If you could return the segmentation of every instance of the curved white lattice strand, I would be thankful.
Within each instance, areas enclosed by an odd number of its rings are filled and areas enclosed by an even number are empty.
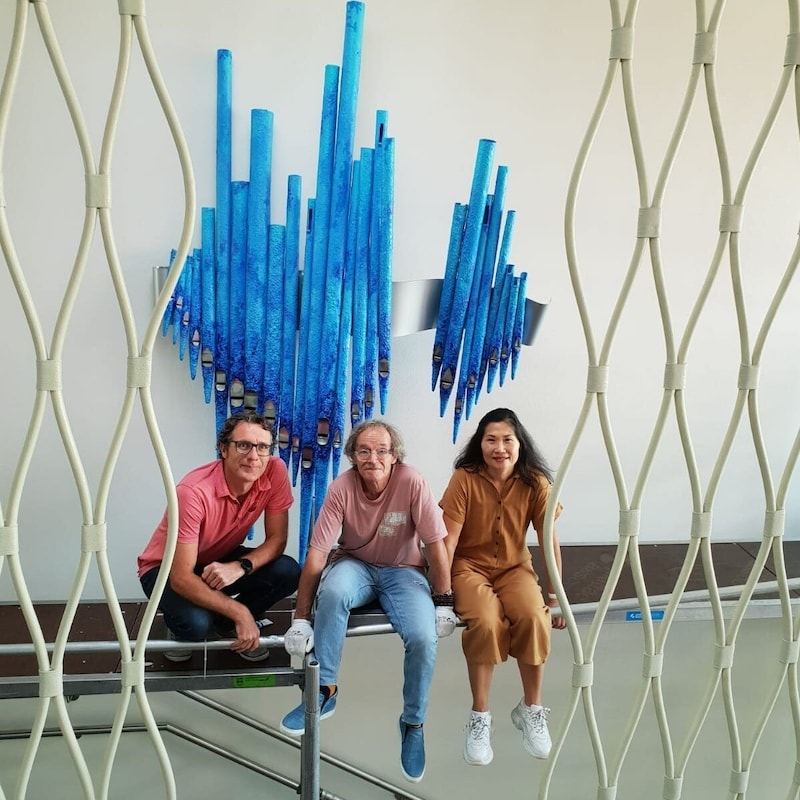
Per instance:
[[[111,484],[137,395],[141,397],[143,414],[163,480],[170,517],[167,558],[171,560],[177,538],[177,506],[174,483],[157,425],[150,395],[151,358],[159,322],[181,270],[174,269],[149,320],[141,353],[137,344],[135,323],[114,241],[110,209],[113,144],[130,60],[132,32],[135,28],[146,66],[174,141],[182,171],[185,196],[184,222],[176,261],[182,265],[190,247],[196,208],[194,181],[188,149],[159,70],[144,21],[144,0],[120,0],[120,45],[116,77],[105,126],[99,168],[95,169],[88,133],[44,2],[35,4],[39,28],[75,129],[86,176],[86,206],[83,226],[71,275],[57,316],[49,354],[7,223],[4,202],[0,204],[0,243],[32,335],[37,362],[37,390],[29,429],[14,477],[4,531],[0,556],[8,556],[14,586],[34,643],[40,668],[40,699],[13,796],[24,799],[51,700],[57,711],[60,726],[79,774],[84,797],[95,798],[95,790],[66,711],[62,681],[64,650],[94,554],[120,649],[122,665],[122,687],[100,782],[99,797],[107,798],[113,765],[132,690],[136,689],[140,707],[161,768],[168,797],[176,798],[175,778],[143,686],[145,645],[168,571],[163,576],[144,617],[133,657],[107,557],[106,509]],[[97,489],[94,505],[76,444],[73,439],[61,387],[61,354],[71,315],[87,263],[89,249],[98,218],[105,251],[127,341],[127,389]],[[28,467],[37,442],[48,395],[74,477],[83,518],[79,564],[55,642],[52,658],[48,659],[42,632],[27,590],[18,557],[17,515]],[[0,157],[4,151],[4,135],[24,42],[29,3],[19,1],[10,57],[0,96]]]
[[[597,398],[597,408],[605,448],[620,504],[620,539],[595,618],[583,646],[570,613],[566,610],[575,660],[572,703],[539,792],[546,798],[558,756],[581,696],[596,762],[600,797],[613,799],[627,752],[634,737],[648,694],[652,695],[665,763],[664,798],[680,798],[687,764],[721,681],[724,707],[731,745],[731,791],[734,798],[744,798],[753,755],[787,674],[796,674],[797,647],[780,541],[783,533],[783,498],[800,449],[797,440],[784,471],[781,503],[776,505],[758,414],[757,399],[758,368],[763,341],[795,271],[797,258],[794,254],[762,326],[754,352],[750,353],[738,244],[741,213],[746,188],[773,126],[794,69],[790,54],[796,53],[796,7],[792,4],[787,62],[774,99],[750,153],[734,197],[714,76],[717,37],[725,3],[719,0],[706,23],[705,3],[696,2],[697,31],[692,67],[682,106],[662,164],[652,198],[648,198],[642,146],[637,120],[632,61],[636,4],[629,3],[623,22],[617,3],[611,2],[612,31],[609,69],[572,172],[565,213],[565,235],[569,269],[589,356],[587,396],[557,476],[546,522],[545,551],[551,571],[557,575],[551,549],[551,527],[558,498],[584,431],[593,393]],[[620,74],[640,198],[637,243],[605,333],[599,357],[595,356],[594,339],[579,275],[574,222],[580,179],[607,104],[617,68]],[[722,209],[717,247],[676,352],[659,240],[661,209],[668,181],[696,96],[702,70],[704,75],[709,114],[718,157],[722,190]],[[606,397],[610,350],[641,259],[643,240],[647,239],[665,346],[666,363],[662,401],[629,504]],[[687,353],[698,322],[726,251],[729,255],[741,354],[740,380],[729,422],[704,497],[685,407]],[[638,549],[639,514],[652,465],[661,443],[673,398],[693,502],[691,531],[686,556],[656,638]],[[711,517],[716,491],[747,403],[751,432],[764,485],[766,516],[763,542],[726,630],[711,551]],[[626,558],[630,565],[642,614],[644,646],[642,678],[615,761],[608,766],[593,707],[592,686],[594,653],[605,615]],[[710,596],[715,630],[715,653],[704,698],[676,758],[660,679],[668,634],[698,554],[701,560]],[[767,683],[767,697],[745,754],[742,749],[731,680],[737,633],[770,550],[780,579],[784,637],[775,678]],[[789,689],[794,710],[798,708],[796,681]]]

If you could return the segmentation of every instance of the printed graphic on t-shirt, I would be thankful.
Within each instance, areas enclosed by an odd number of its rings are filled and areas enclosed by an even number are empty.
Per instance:
[[[378,536],[395,536],[399,528],[405,526],[407,519],[407,514],[404,512],[388,512],[384,515],[382,523],[378,526]]]

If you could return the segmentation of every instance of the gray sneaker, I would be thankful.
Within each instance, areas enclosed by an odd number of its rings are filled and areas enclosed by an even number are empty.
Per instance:
[[[241,658],[249,662],[262,662],[268,659],[270,655],[270,647],[263,646],[251,651],[240,651],[238,654]]]
[[[466,727],[466,737],[463,754],[466,762],[471,765],[484,766],[490,764],[493,759],[493,752],[490,741],[491,731],[491,716],[489,712],[482,714],[472,711]]]
[[[171,649],[163,651],[164,657],[171,662],[176,663],[180,663],[185,662],[191,659],[192,651],[188,649]],[[166,628],[166,639],[173,641],[179,641],[171,629]]]
[[[523,733],[523,743],[526,751],[535,758],[546,759],[549,755],[552,745],[547,723],[547,718],[551,709],[542,707],[535,711],[524,703],[524,697],[511,713],[511,720],[515,727]]]

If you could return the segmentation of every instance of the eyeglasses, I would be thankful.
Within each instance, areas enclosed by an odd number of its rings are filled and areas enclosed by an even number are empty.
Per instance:
[[[273,444],[258,443],[241,440],[235,441],[231,439],[230,444],[233,445],[237,453],[241,455],[248,455],[254,447],[259,457],[264,457],[269,456],[273,450]]]
[[[371,450],[366,448],[361,448],[355,451],[355,456],[358,461],[368,461],[373,455],[382,460],[392,455],[392,449],[387,449],[383,448],[375,450]]]

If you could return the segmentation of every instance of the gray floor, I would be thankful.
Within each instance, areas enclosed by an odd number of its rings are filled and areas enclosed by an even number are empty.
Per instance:
[[[469,767],[462,761],[463,727],[469,707],[469,694],[457,635],[441,644],[426,730],[428,769],[422,784],[406,784],[399,771],[396,720],[400,711],[401,645],[394,635],[349,639],[340,679],[341,699],[335,715],[322,724],[322,749],[419,797],[432,800],[539,797],[546,764],[527,757],[508,715],[521,693],[513,661],[497,669],[493,690],[495,762],[484,768]],[[593,699],[608,764],[614,763],[641,678],[642,629],[640,623],[610,622],[605,625],[596,651]],[[709,620],[677,621],[670,634],[663,676],[667,715],[677,752],[710,683],[714,628]],[[190,730],[259,764],[295,779],[299,773],[299,752],[179,694],[153,694],[151,698],[157,719]],[[294,791],[165,732],[164,737],[177,779],[178,797],[296,798]],[[766,703],[766,686],[779,668],[781,622],[774,618],[752,618],[744,621],[736,650],[732,684],[744,751],[749,749],[758,718]],[[755,754],[747,797],[766,800],[787,798],[794,769],[796,744],[785,683]],[[682,798],[728,798],[732,751],[719,691],[687,767]],[[661,798],[665,762],[651,701],[647,704],[620,774],[616,800]],[[579,706],[557,760],[547,796],[553,800],[595,800],[599,779],[583,712]],[[124,734],[113,774],[110,798],[166,797],[154,750],[145,734]],[[61,739],[48,739],[42,745],[26,797],[68,800],[84,797]],[[208,696],[266,724],[274,724],[301,696],[296,688],[209,691]],[[551,730],[555,738],[562,731],[572,695],[572,647],[567,633],[556,634],[546,677],[546,703],[552,707]],[[392,792],[366,785],[335,768],[323,766],[321,788],[348,800],[392,798]],[[117,697],[84,697],[68,706],[74,725],[110,723]],[[15,797],[16,772],[25,747],[24,741],[0,741],[0,783],[8,798]],[[2,706],[2,731],[29,728],[36,700],[4,700]],[[87,734],[80,740],[97,786],[108,737]],[[134,704],[128,718],[133,723],[140,721]],[[585,641],[589,626],[579,625],[580,638]]]

